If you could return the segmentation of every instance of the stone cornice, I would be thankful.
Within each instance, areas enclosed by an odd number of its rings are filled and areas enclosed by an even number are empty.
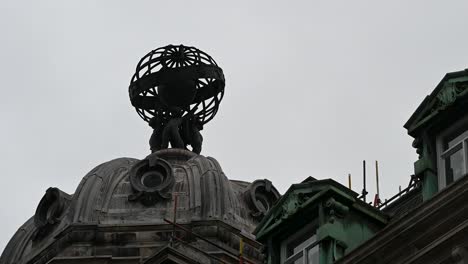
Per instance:
[[[71,243],[77,243],[95,241],[96,239],[96,235],[100,232],[130,232],[155,231],[172,232],[174,227],[170,224],[111,224],[75,224],[70,225],[55,236],[53,241],[46,245],[38,252],[36,251],[22,259],[20,263],[37,264],[43,264],[47,263],[52,259],[56,257],[61,250]],[[181,223],[179,224],[190,229],[195,229],[199,227],[221,227],[237,236],[242,237],[245,243],[259,251],[263,248],[263,245],[259,243],[252,238],[247,236],[240,230],[220,220],[204,220],[200,221],[193,221],[187,224]]]

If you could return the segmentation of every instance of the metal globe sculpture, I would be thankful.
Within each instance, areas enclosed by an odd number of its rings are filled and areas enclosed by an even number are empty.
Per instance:
[[[186,148],[191,144],[193,152],[200,153],[202,137],[199,131],[203,129],[203,125],[210,121],[216,114],[224,94],[225,81],[223,71],[209,55],[198,49],[181,45],[169,45],[152,51],[141,59],[137,66],[129,87],[129,92],[131,103],[136,109],[141,118],[145,120],[154,130],[150,143],[152,151],[167,148],[169,143],[174,148]]]

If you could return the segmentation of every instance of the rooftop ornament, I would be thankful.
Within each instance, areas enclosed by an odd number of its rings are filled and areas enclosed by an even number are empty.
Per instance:
[[[203,138],[200,133],[205,124],[215,117],[224,94],[225,81],[222,69],[216,63],[208,54],[193,47],[169,45],[151,51],[141,59],[137,66],[129,87],[129,93],[131,102],[142,119],[149,123],[154,130],[150,140],[150,147],[152,152],[170,147],[185,149],[190,144],[194,153],[200,154]]]

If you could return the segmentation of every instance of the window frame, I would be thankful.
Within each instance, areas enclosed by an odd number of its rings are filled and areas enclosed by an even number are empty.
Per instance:
[[[438,135],[436,140],[437,160],[438,181],[439,191],[452,183],[456,181],[454,178],[451,183],[447,184],[446,165],[446,159],[459,150],[462,149],[463,159],[463,168],[462,177],[468,173],[468,115],[460,119],[455,124],[450,127],[446,129]],[[455,135],[452,140],[457,140],[452,146],[448,146],[448,148],[444,150],[446,143],[448,137],[453,135],[457,131],[461,131]]]
[[[280,243],[280,264],[288,264],[293,263],[297,260],[302,258],[304,264],[316,264],[314,263],[307,263],[308,251],[316,247],[319,251],[319,242],[316,237],[317,223],[313,222],[313,223],[308,224],[294,233],[294,234],[288,237]],[[304,242],[313,237],[315,237],[315,239],[307,244],[298,252],[288,257],[287,256],[287,246],[292,242],[302,236],[306,232],[310,232],[311,236],[307,236],[306,240]]]

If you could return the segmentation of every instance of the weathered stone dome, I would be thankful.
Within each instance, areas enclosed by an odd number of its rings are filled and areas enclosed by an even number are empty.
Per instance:
[[[234,251],[238,248],[240,236],[247,242],[245,253],[253,259],[261,260],[260,245],[255,242],[251,234],[265,212],[278,198],[279,194],[268,180],[259,180],[252,183],[230,180],[226,177],[217,161],[213,158],[195,154],[189,151],[180,149],[166,149],[154,153],[143,160],[128,158],[120,158],[102,164],[93,169],[84,177],[73,195],[69,195],[56,188],[49,188],[40,202],[35,215],[24,224],[13,237],[5,249],[0,259],[0,264],[15,263],[59,263],[68,263],[73,259],[113,259],[126,258],[129,263],[137,263],[142,259],[150,260],[170,244],[172,248],[185,247],[195,247],[195,252],[185,248],[180,252],[197,257],[199,262],[206,262],[211,256],[226,257],[229,256],[187,233],[179,230],[176,234],[181,240],[179,244],[170,243],[174,226],[163,219],[173,220],[176,211],[176,222],[190,229],[197,234],[218,242]],[[174,212],[174,203],[178,206]],[[177,202],[173,199],[177,194]]]

